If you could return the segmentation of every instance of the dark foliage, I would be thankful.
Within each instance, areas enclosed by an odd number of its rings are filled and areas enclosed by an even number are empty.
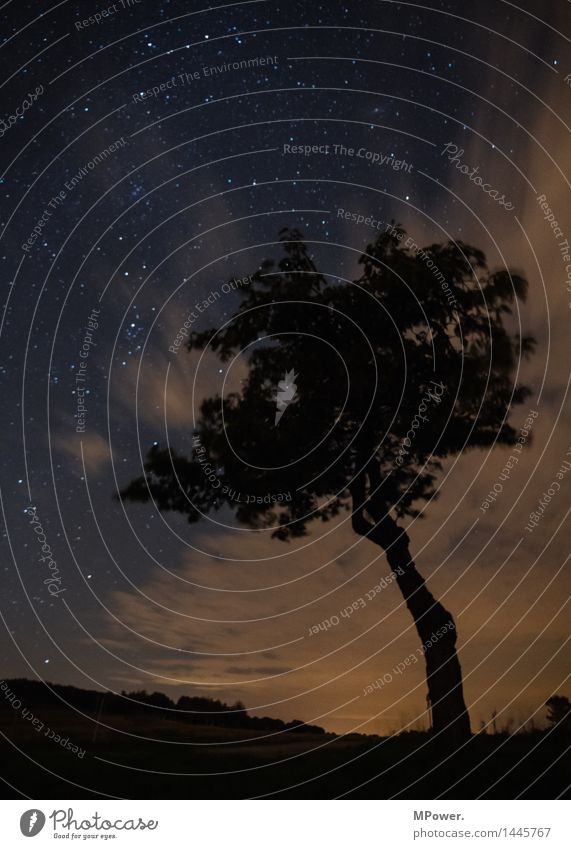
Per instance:
[[[121,695],[105,692],[24,679],[8,679],[3,682],[21,703],[23,707],[33,710],[40,708],[49,709],[68,709],[95,714],[103,707],[106,714],[131,715],[145,713],[151,716],[186,722],[193,725],[207,725],[230,728],[250,729],[262,731],[294,731],[298,733],[325,734],[324,729],[319,726],[306,724],[299,720],[287,722],[275,718],[250,716],[241,702],[230,704],[206,697],[181,696],[176,703],[163,693],[157,692],[149,694],[145,691],[122,692]],[[0,709],[12,710],[11,701],[0,698]]]
[[[321,274],[300,232],[284,230],[280,237],[285,256],[277,262],[266,259],[252,276],[252,284],[239,290],[240,306],[233,319],[221,329],[192,334],[189,348],[213,350],[226,364],[239,355],[249,368],[240,392],[204,399],[197,429],[203,456],[188,458],[169,448],[153,447],[147,457],[143,474],[119,493],[124,500],[154,501],[159,509],[180,511],[192,522],[212,510],[231,507],[239,521],[253,528],[274,527],[274,535],[283,539],[304,534],[310,519],[328,520],[350,505],[349,485],[359,471],[372,462],[378,464],[382,483],[376,498],[399,516],[417,515],[417,504],[432,497],[441,460],[469,447],[514,443],[516,434],[507,421],[511,405],[523,402],[529,390],[512,382],[518,359],[533,349],[533,339],[515,334],[512,313],[517,298],[525,299],[527,281],[508,270],[489,271],[484,253],[462,242],[429,245],[421,251],[407,247],[404,230],[397,228],[379,237],[361,257],[362,275],[352,283]],[[297,398],[275,427],[276,387],[290,368],[296,371]],[[395,462],[422,400],[442,384],[441,400],[432,402],[405,455],[406,462]],[[216,474],[215,486],[204,471],[205,459]],[[278,503],[272,495],[291,492],[291,501]],[[249,503],[236,500],[235,493],[250,494]]]

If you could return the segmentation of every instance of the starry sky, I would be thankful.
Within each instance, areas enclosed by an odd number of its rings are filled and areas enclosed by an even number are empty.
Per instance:
[[[282,227],[298,227],[308,240],[316,263],[325,273],[349,279],[358,276],[358,255],[375,236],[371,227],[339,215],[339,209],[402,224],[420,245],[460,238],[484,250],[492,268],[515,267],[531,282],[516,322],[539,342],[533,359],[521,362],[519,377],[533,392],[509,419],[518,432],[534,410],[533,437],[491,508],[479,509],[511,455],[508,447],[462,454],[444,466],[438,498],[408,530],[418,567],[456,618],[467,702],[475,729],[496,710],[500,724],[540,721],[549,695],[568,692],[568,508],[571,474],[530,533],[524,527],[570,451],[568,390],[571,293],[560,243],[571,236],[569,193],[571,94],[570,18],[568,2],[443,1],[330,3],[265,0],[214,5],[200,2],[35,3],[12,0],[2,6],[1,240],[3,303],[0,331],[3,411],[2,500],[3,518],[2,677],[38,677],[88,688],[161,690],[172,697],[191,692],[244,703],[251,713],[316,723],[335,732],[381,732],[426,725],[423,665],[410,666],[390,687],[364,698],[366,685],[417,649],[417,637],[396,586],[386,588],[357,615],[311,637],[309,630],[364,595],[390,570],[379,550],[354,536],[345,518],[311,528],[307,538],[286,544],[214,517],[190,526],[182,515],[113,501],[113,494],[141,472],[141,463],[153,443],[190,453],[194,404],[222,389],[226,368],[211,354],[168,351],[191,310],[228,280],[250,274],[267,255],[279,255],[278,234]],[[511,211],[498,204],[442,154],[449,143],[514,205]],[[192,329],[222,325],[237,308],[231,292],[208,306]],[[59,583],[45,584],[50,574],[32,525],[35,512],[57,566]],[[405,161],[399,169],[342,153],[341,145]],[[547,204],[563,235],[557,238],[540,203]],[[283,146],[318,146],[310,155],[290,152]],[[225,387],[240,388],[238,368]]]

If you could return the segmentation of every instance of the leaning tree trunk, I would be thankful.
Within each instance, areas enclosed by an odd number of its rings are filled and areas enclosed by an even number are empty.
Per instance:
[[[432,714],[432,728],[439,741],[455,746],[467,740],[471,733],[468,712],[464,701],[461,669],[456,650],[456,627],[451,615],[433,596],[427,588],[410,555],[408,536],[384,510],[376,509],[370,500],[364,505],[374,524],[363,517],[363,500],[354,497],[353,527],[359,533],[382,547],[413,619],[424,648],[428,691]]]

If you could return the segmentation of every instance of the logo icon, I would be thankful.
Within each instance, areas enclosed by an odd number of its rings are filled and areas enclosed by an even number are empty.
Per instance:
[[[44,827],[46,819],[44,813],[38,809],[31,809],[22,814],[20,821],[20,828],[23,835],[29,837],[37,836]]]
[[[276,400],[277,411],[275,417],[275,426],[278,424],[289,404],[295,399],[297,390],[295,382],[297,376],[294,369],[285,373],[284,379],[279,382]]]

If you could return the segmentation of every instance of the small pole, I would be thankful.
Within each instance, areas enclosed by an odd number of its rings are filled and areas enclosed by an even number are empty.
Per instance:
[[[92,743],[96,742],[99,726],[100,719],[102,712],[103,705],[106,693],[103,693],[99,701],[98,710],[95,722],[96,722],[93,733],[92,738]]]

